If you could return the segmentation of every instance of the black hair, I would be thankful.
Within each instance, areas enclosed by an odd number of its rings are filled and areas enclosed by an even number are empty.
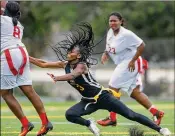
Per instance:
[[[79,60],[79,62],[85,62],[89,68],[91,64],[92,65],[96,65],[98,61],[97,60],[97,59],[91,57],[92,54],[94,50],[93,51],[94,47],[98,44],[94,44],[94,36],[91,25],[89,23],[85,22],[81,22],[81,23],[75,25],[70,31],[70,33],[66,34],[66,39],[60,42],[53,46],[51,46],[52,48],[55,52],[56,53],[59,60],[67,60],[67,56],[68,52],[72,51],[75,47],[78,47],[81,56]]]
[[[16,26],[20,17],[21,13],[20,11],[20,7],[18,3],[13,1],[9,1],[6,5],[5,10],[3,15],[7,16],[12,17],[12,21],[14,26]]]
[[[121,21],[122,21],[121,27],[122,26],[124,25],[124,20],[122,16],[119,12],[114,12],[110,14],[109,17],[114,16],[115,16]]]

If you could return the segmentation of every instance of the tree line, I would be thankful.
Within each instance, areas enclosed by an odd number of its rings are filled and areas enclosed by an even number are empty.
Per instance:
[[[105,35],[108,29],[108,15],[112,12],[116,11],[121,13],[125,20],[125,27],[133,31],[146,42],[147,47],[144,53],[145,57],[150,60],[150,57],[156,54],[159,56],[157,61],[163,61],[174,57],[174,1],[110,1],[95,1],[91,2],[85,1],[50,1],[20,1],[22,16],[20,21],[25,26],[24,35],[24,42],[28,49],[30,54],[37,57],[42,56],[45,49],[48,48],[47,42],[52,38],[50,36],[53,31],[52,24],[57,24],[61,31],[68,31],[72,26],[72,25],[82,21],[88,21],[92,26],[95,34],[96,42]]]

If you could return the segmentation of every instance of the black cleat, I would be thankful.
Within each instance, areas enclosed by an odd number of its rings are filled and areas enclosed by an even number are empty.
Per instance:
[[[26,136],[26,134],[34,128],[34,125],[33,124],[29,122],[28,124],[29,125],[25,127],[21,127],[21,134],[20,132],[19,136]]]
[[[43,136],[49,132],[47,131],[51,131],[53,128],[53,124],[52,126],[51,122],[49,122],[45,125],[42,125],[42,126],[37,135],[38,136]]]

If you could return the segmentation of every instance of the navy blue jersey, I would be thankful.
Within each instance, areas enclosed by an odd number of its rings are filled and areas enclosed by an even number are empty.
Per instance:
[[[77,77],[73,80],[66,81],[69,83],[69,84],[77,90],[78,90],[80,94],[84,97],[93,97],[99,93],[101,89],[101,85],[94,79],[89,71],[88,72],[87,74],[83,74]],[[65,68],[65,70],[66,74],[71,73],[71,68],[69,63],[68,63]]]

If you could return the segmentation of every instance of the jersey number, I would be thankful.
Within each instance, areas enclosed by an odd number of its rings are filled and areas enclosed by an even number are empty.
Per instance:
[[[20,30],[18,26],[14,26],[13,36],[20,39]]]
[[[115,54],[116,53],[115,48],[107,47],[109,48],[109,52]]]
[[[77,89],[81,90],[79,91],[84,91],[84,87],[80,86],[79,84],[75,84]]]

